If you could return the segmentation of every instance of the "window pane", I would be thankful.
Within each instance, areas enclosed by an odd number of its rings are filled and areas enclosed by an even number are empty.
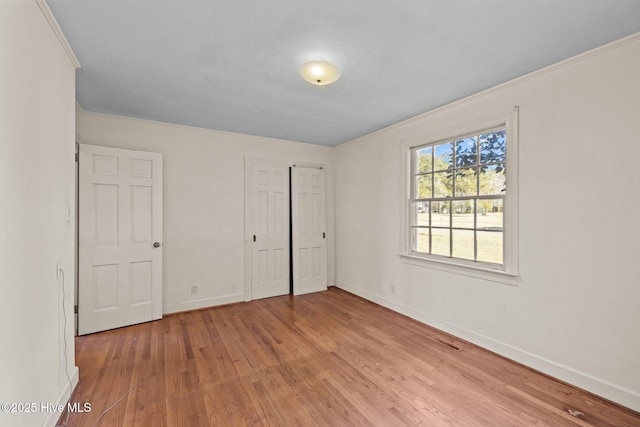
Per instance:
[[[453,201],[452,227],[457,228],[465,228],[474,229],[474,200],[466,200],[464,201]]]
[[[445,170],[453,168],[453,142],[449,142],[444,144],[434,146],[435,155],[434,164],[434,170]]]
[[[413,202],[411,205],[411,211],[412,225],[429,226],[429,202]]]
[[[450,252],[449,248],[450,246],[450,230],[446,229],[432,229],[432,249],[431,253],[436,255],[440,255],[450,257]]]
[[[487,232],[477,231],[477,261],[489,262],[499,264],[503,263],[503,232]]]
[[[432,189],[432,174],[425,175],[417,176],[415,184],[416,192],[415,198],[433,198]]]
[[[477,152],[476,137],[470,137],[460,140],[456,141],[456,167],[461,168],[461,167],[472,166],[477,164]]]
[[[429,253],[429,228],[412,228],[412,250],[418,252]]]
[[[465,137],[452,138],[439,143],[413,148],[410,152],[412,164],[410,169],[411,189],[409,208],[410,249],[418,255],[432,255],[463,260],[472,260],[502,265],[505,238],[504,215],[504,202],[506,198],[507,137],[506,126],[495,130],[464,133]]]
[[[492,132],[486,134],[480,135],[480,160],[481,164],[496,163],[504,163],[506,160],[506,130],[503,130]]]
[[[415,170],[419,173],[424,173],[432,171],[432,155],[433,147],[427,147],[416,150],[415,155],[415,162],[416,160]]]
[[[432,210],[431,216],[432,226],[445,227],[450,227],[450,217],[449,213],[450,209],[450,202],[449,201],[445,202],[432,202],[431,206]]]
[[[452,171],[447,171],[445,172],[439,172],[434,174],[434,198],[447,197],[452,197],[453,182],[453,178]]]
[[[481,167],[480,180],[480,195],[485,195],[504,194],[506,187],[506,183],[505,168],[503,164],[498,164],[489,166]]]
[[[477,195],[477,174],[475,168],[464,168],[456,171],[456,196],[460,196]]]
[[[486,199],[484,200],[478,200],[477,230],[488,230],[503,231],[503,199]]]
[[[474,230],[453,230],[453,257],[462,258],[467,259],[474,260]]]

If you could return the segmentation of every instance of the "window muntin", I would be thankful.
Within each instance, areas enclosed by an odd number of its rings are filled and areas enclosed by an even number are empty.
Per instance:
[[[505,248],[504,223],[505,198],[507,194],[506,168],[507,164],[507,129],[504,125],[453,138],[411,148],[411,182],[409,206],[410,228],[410,253],[417,256],[454,259],[464,263],[479,264],[493,268],[504,269]]]

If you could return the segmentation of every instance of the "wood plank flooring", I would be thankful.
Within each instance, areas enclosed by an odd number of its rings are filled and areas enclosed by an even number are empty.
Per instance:
[[[80,381],[71,402],[91,403],[91,412],[69,414],[68,426],[103,426],[165,426],[169,427],[265,425],[276,426],[640,426],[640,414],[605,401],[336,288],[324,292],[294,297],[285,296],[167,316],[163,320],[76,338],[76,362],[80,369]],[[99,419],[101,413],[120,399],[118,403]]]

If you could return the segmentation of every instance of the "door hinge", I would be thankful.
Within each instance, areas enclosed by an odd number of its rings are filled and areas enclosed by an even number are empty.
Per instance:
[[[256,235],[253,235],[253,242],[256,242]]]
[[[79,154],[77,153],[75,153],[75,162],[78,162],[79,158]]]
[[[78,314],[78,305],[74,305],[74,314]]]
[[[326,236],[325,232],[322,233],[323,239],[327,238],[326,237]]]

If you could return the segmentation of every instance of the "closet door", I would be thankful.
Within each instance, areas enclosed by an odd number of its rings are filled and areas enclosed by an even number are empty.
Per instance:
[[[251,213],[252,217],[251,250],[251,299],[256,299],[288,294],[290,287],[290,235],[289,224],[290,220],[289,203],[289,168],[285,166],[280,166],[257,164],[251,164]]]
[[[293,294],[297,295],[325,290],[327,289],[327,259],[326,236],[326,203],[324,170],[319,168],[293,167],[291,175],[292,228],[293,276]]]

